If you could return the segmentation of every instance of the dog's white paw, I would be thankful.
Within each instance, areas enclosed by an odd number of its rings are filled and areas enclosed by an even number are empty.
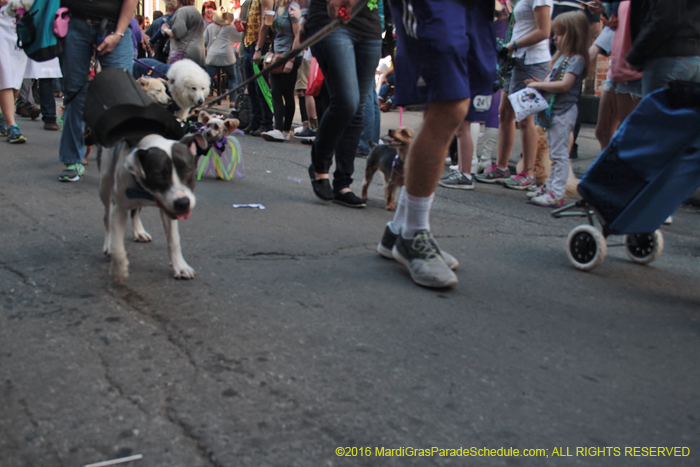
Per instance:
[[[177,279],[181,279],[188,280],[194,279],[196,273],[194,269],[190,267],[187,263],[183,261],[182,263],[173,265],[174,276],[173,277]]]
[[[142,231],[134,231],[133,233],[135,242],[150,242],[152,241],[152,237],[149,233],[144,230],[140,230]]]

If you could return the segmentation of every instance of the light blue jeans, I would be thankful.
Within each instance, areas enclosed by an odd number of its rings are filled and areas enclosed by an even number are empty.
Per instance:
[[[700,56],[687,56],[685,57],[664,57],[647,60],[644,64],[642,79],[642,94],[645,96],[655,90],[664,87],[670,80],[679,80],[700,83]]]
[[[322,116],[312,150],[312,163],[317,173],[328,173],[335,155],[336,169],[333,175],[333,189],[338,192],[352,183],[355,156],[363,126],[364,105],[374,84],[374,74],[381,52],[381,39],[373,39],[360,36],[341,28],[336,30],[311,48],[313,54],[316,58],[323,75],[330,99],[330,104]],[[310,37],[316,31],[306,31]]]
[[[83,112],[86,94],[89,83],[87,78],[94,49],[98,44],[98,37],[101,36],[99,24],[75,18],[71,18],[70,24],[60,59],[63,76],[64,96],[64,124],[59,147],[59,160],[65,164],[82,163],[85,153]],[[131,71],[133,59],[133,44],[131,36],[131,29],[127,28],[124,35],[111,53],[97,57],[103,68],[120,68]],[[107,33],[112,32],[116,24],[111,24],[108,28]]]

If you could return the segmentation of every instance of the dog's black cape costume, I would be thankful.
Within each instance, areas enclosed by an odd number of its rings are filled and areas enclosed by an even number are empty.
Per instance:
[[[179,140],[186,132],[175,117],[163,107],[151,100],[129,72],[118,68],[108,68],[97,74],[88,87],[84,109],[84,121],[92,130],[98,143],[103,146],[110,147],[125,139],[133,147],[140,139],[149,134],[157,134],[169,139]]]

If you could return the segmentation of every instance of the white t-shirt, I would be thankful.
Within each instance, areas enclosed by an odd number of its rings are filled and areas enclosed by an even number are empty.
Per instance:
[[[551,15],[553,8],[553,0],[520,0],[514,8],[515,20],[511,41],[516,41],[528,34],[537,29],[534,13],[535,8],[542,6],[548,6]],[[514,57],[520,58],[525,57],[525,64],[529,65],[542,63],[551,61],[551,57],[549,45],[549,37],[534,45],[526,47],[521,47],[514,53]]]

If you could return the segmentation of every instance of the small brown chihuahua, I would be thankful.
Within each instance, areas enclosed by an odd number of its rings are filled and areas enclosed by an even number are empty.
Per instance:
[[[368,157],[361,192],[361,198],[367,199],[368,187],[378,169],[383,173],[386,207],[388,211],[395,211],[395,190],[404,185],[404,165],[408,149],[413,139],[413,130],[404,126],[394,130],[389,130],[387,135],[381,139],[387,143],[374,146]]]

